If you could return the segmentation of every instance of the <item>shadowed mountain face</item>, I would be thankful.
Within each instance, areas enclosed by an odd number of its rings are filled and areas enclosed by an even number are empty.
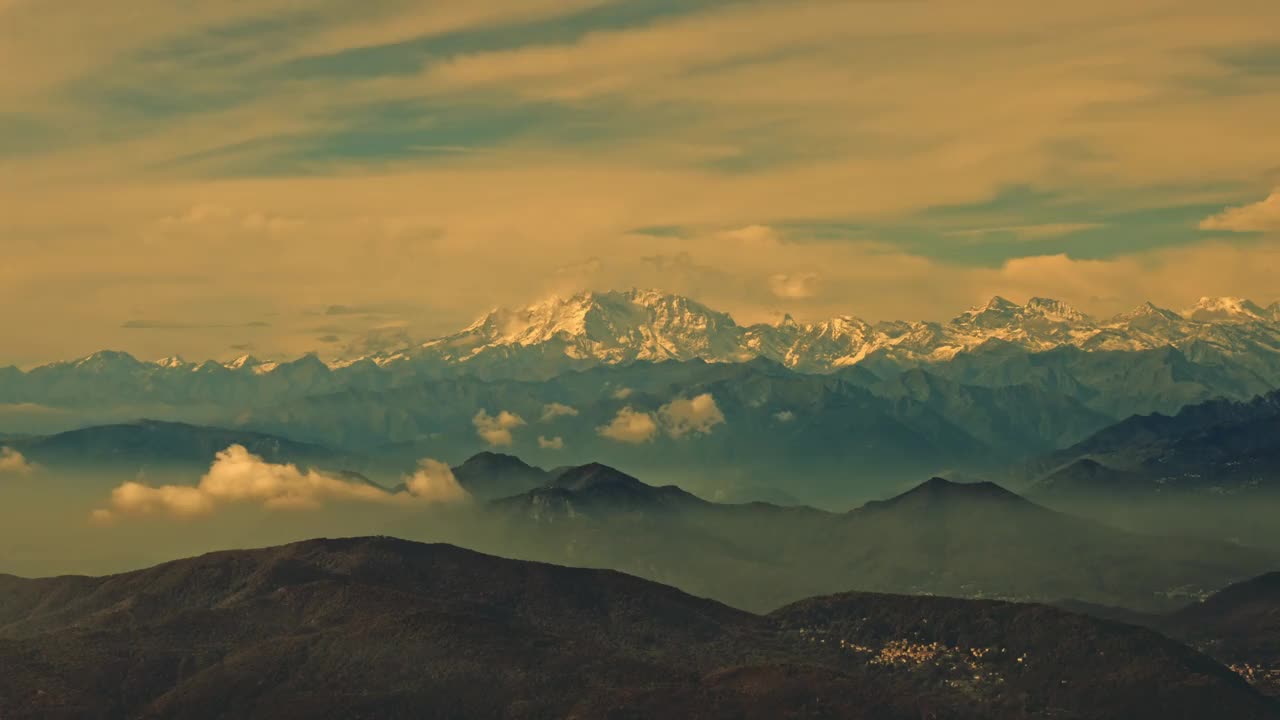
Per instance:
[[[1051,454],[1030,465],[1028,474],[1043,474],[1043,484],[1054,486],[1055,493],[1105,491],[1107,486],[1086,481],[1079,484],[1058,473],[1083,459],[1130,476],[1126,486],[1143,479],[1148,492],[1239,493],[1261,490],[1280,491],[1280,446],[1274,441],[1280,431],[1280,390],[1246,402],[1214,401],[1187,407],[1173,417],[1159,414],[1131,417],[1103,430],[1070,447]]]
[[[386,538],[312,541],[262,550],[223,552],[105,578],[70,577],[33,580],[0,576],[0,711],[7,718],[175,717],[180,718],[412,718],[691,717],[716,718],[1057,718],[1277,718],[1277,709],[1234,674],[1197,653],[1149,631],[1040,607],[929,598],[853,595],[814,599],[759,617],[622,574],[504,560],[442,545],[422,545]]]
[[[1274,521],[1280,505],[1280,394],[1279,390],[1244,403],[1218,400],[1184,408],[1179,414],[1134,416],[1099,432],[1077,444],[1022,467],[1018,475],[1029,497],[1069,512],[1095,517],[1112,524],[1152,532],[1169,532],[1235,539],[1250,544],[1280,549],[1280,525]]]
[[[303,466],[318,465],[336,468],[360,460],[323,446],[295,441],[283,437],[255,432],[150,420],[139,420],[134,422],[91,427],[40,437],[20,439],[7,443],[33,461],[54,469],[97,470],[107,468],[132,472],[157,469],[171,471],[201,471],[207,469],[217,453],[236,443],[269,462],[298,464]]]
[[[551,522],[574,519],[583,516],[593,516],[612,522],[627,514],[646,515],[654,519],[666,518],[679,511],[704,509],[710,504],[675,486],[654,487],[613,468],[597,463],[582,466],[558,469],[552,473],[550,482],[544,487],[536,488],[520,495],[496,501],[491,505],[493,509],[518,519]]]
[[[481,452],[453,469],[455,477],[461,486],[477,499],[486,500],[515,495],[541,486],[546,483],[550,476],[545,470],[528,465],[515,456],[490,452]]]

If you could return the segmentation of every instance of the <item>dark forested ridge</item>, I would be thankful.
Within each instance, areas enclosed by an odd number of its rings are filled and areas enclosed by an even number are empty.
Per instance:
[[[500,559],[445,545],[423,545],[386,537],[310,541],[260,550],[221,552],[106,578],[0,579],[0,715],[6,718],[178,717],[198,718],[395,717],[541,718],[545,717],[924,718],[1277,718],[1277,708],[1232,672],[1197,652],[1150,631],[1040,606],[934,598],[852,594],[809,599],[765,615],[750,614],[627,575]]]

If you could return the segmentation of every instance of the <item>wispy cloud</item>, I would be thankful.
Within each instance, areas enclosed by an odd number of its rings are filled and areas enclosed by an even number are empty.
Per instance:
[[[166,330],[239,328],[266,328],[271,327],[271,323],[264,321],[252,321],[241,323],[205,323],[184,321],[132,319],[121,323],[120,327],[127,329],[143,329]]]
[[[577,409],[568,405],[556,402],[545,404],[541,418],[541,422],[550,422],[562,417],[576,417],[579,413]]]
[[[1171,296],[1184,257],[1201,260],[1199,282],[1237,294],[1269,295],[1272,281],[1249,268],[1234,277],[1240,247],[1196,229],[1245,232],[1275,227],[1265,205],[1246,211],[1260,183],[1273,183],[1280,101],[1258,49],[1273,43],[1280,5],[1242,1],[1036,4],[1008,0],[849,3],[820,0],[627,4],[602,0],[481,0],[462,4],[362,3],[222,2],[180,7],[164,0],[131,0],[128,23],[115,3],[66,0],[8,3],[0,13],[0,67],[24,69],[0,74],[0,117],[0,163],[21,182],[7,189],[0,305],[29,307],[9,332],[8,361],[47,360],[123,343],[137,354],[208,356],[246,339],[223,327],[177,340],[163,333],[120,332],[122,317],[153,325],[182,324],[174,317],[138,317],[137,297],[176,312],[234,304],[282,310],[271,339],[253,339],[263,353],[288,354],[312,348],[316,336],[296,318],[359,291],[358,304],[424,308],[414,335],[443,334],[494,303],[519,303],[566,282],[603,287],[655,285],[696,295],[747,320],[779,312],[934,318],[992,288],[1010,294],[1049,265],[1064,273],[1033,292],[1086,300],[1098,278],[1136,267],[1161,268],[1104,295],[1123,305]],[[989,217],[920,218],[934,208],[983,203],[1012,188],[1033,188],[1056,199],[1051,207],[1020,195]],[[788,222],[856,226],[856,237],[780,230]],[[1168,210],[1187,214],[1153,227],[1150,213]],[[76,326],[80,331],[49,340],[50,326]],[[1183,286],[1190,299],[1217,289]]]
[[[1235,232],[1263,232],[1280,231],[1280,190],[1276,190],[1264,199],[1255,203],[1227,209],[1202,221],[1199,226],[1202,230],[1221,230]]]

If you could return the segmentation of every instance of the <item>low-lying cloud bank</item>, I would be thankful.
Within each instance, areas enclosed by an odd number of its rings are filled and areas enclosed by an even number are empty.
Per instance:
[[[0,474],[14,474],[25,475],[30,473],[36,468],[21,453],[7,446],[0,447]]]
[[[677,398],[659,408],[656,413],[639,411],[630,406],[623,407],[609,424],[596,428],[599,435],[619,442],[638,444],[651,441],[660,431],[675,439],[693,434],[702,435],[710,434],[715,426],[725,422],[725,417],[710,393],[704,393],[691,398]]]
[[[302,471],[296,465],[269,463],[237,443],[218,453],[209,470],[195,486],[179,485],[152,486],[136,481],[125,482],[112,491],[109,506],[93,511],[91,519],[102,524],[110,524],[122,518],[156,516],[190,518],[210,515],[222,508],[235,505],[255,505],[270,510],[317,510],[331,503],[358,503],[392,505],[446,503],[466,500],[468,496],[446,464],[425,458],[415,473],[405,478],[403,491],[394,492],[350,477],[313,470]]]

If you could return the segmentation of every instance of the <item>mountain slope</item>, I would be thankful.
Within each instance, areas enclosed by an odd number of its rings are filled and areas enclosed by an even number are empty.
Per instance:
[[[306,465],[345,466],[356,459],[320,445],[300,442],[270,434],[153,420],[139,420],[134,422],[83,428],[48,436],[20,439],[8,443],[31,460],[47,467],[85,469],[122,468],[138,471],[146,469],[206,469],[217,453],[236,443],[269,462]]]
[[[851,589],[1043,601],[1069,599],[1148,610],[1167,610],[1280,563],[1280,555],[1227,543],[1131,533],[1047,509],[991,483],[962,484],[936,478],[898,495],[840,515],[803,507],[779,507],[761,503],[730,505],[705,502],[673,486],[655,487],[608,468],[592,465],[567,471],[562,477],[606,478],[588,485],[571,480],[491,503],[503,533],[489,548],[533,559],[619,569],[751,609],[764,609],[802,597]]]
[[[1059,493],[1068,490],[1060,469],[1085,460],[1126,476],[1125,487],[1132,490],[1141,480],[1149,494],[1183,492],[1246,493],[1252,491],[1280,491],[1280,447],[1274,441],[1280,431],[1280,390],[1243,402],[1218,400],[1187,407],[1174,416],[1156,414],[1132,417],[1104,429],[1069,448],[1050,454],[1030,465],[1026,472],[1054,485]],[[1074,489],[1106,492],[1109,488],[1096,483]]]
[[[522,494],[494,501],[491,506],[495,511],[537,521],[554,522],[586,516],[596,517],[611,523],[621,514],[667,513],[704,508],[708,503],[674,485],[654,487],[615,469],[596,463],[564,469],[554,473],[546,486],[532,489]]]
[[[475,498],[485,500],[514,495],[544,485],[551,475],[540,468],[531,466],[514,456],[491,452],[482,452],[468,459],[460,465],[452,468],[455,478],[464,489]]]
[[[1158,625],[1170,634],[1191,644],[1227,664],[1269,694],[1280,697],[1280,572],[1273,572],[1226,588],[1205,599],[1176,613]]]
[[[765,617],[748,614],[628,576],[498,559],[448,546],[415,544],[387,538],[312,541],[260,550],[217,553],[106,578],[0,579],[0,708],[6,718],[177,717],[538,717],[938,718],[1199,718],[1211,709],[1244,720],[1276,718],[1277,710],[1228,670],[1156,634],[1047,609],[945,600],[850,596],[812,600]],[[833,639],[848,634],[859,646],[842,649]],[[1006,651],[974,660],[999,642]],[[877,620],[870,628],[857,623],[871,615]],[[1051,667],[1059,684],[1046,682]]]

